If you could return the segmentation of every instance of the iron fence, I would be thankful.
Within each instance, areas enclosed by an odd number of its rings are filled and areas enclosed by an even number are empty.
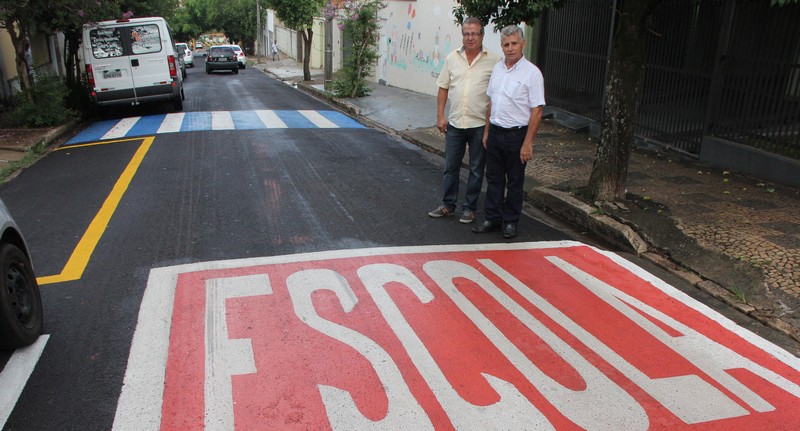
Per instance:
[[[692,155],[698,155],[705,136],[715,136],[800,160],[800,25],[800,4],[793,3],[782,7],[771,6],[769,0],[663,0],[649,19],[647,40],[648,57],[636,126],[636,135]],[[544,74],[548,104],[594,120],[600,120],[611,33],[614,23],[613,11],[621,0],[576,0],[564,3],[564,7],[545,16],[544,39],[538,60]]]

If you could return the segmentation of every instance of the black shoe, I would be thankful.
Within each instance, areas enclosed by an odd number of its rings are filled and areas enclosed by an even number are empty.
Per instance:
[[[481,224],[472,228],[472,232],[477,233],[484,233],[496,231],[499,231],[501,227],[501,223],[493,222],[488,220],[484,220]]]
[[[507,223],[503,228],[503,237],[507,239],[511,239],[517,236],[517,227],[516,223]]]

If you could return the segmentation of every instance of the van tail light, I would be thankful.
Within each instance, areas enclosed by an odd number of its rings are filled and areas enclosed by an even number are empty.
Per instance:
[[[91,64],[89,64],[85,65],[87,80],[89,87],[94,88],[95,86],[95,80],[93,74],[93,69]]]
[[[168,58],[169,72],[171,77],[176,77],[177,75],[177,66],[175,58],[175,56],[169,54]]]

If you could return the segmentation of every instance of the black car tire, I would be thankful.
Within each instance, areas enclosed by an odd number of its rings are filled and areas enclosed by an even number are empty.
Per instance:
[[[11,350],[32,344],[42,332],[43,322],[43,310],[40,292],[29,258],[16,246],[12,244],[1,244],[0,249],[0,289],[0,350]]]
[[[174,109],[179,112],[183,110],[183,97],[181,93],[181,96],[177,97],[173,100]]]
[[[233,69],[234,74],[238,74],[239,72],[238,66],[236,69]]]
[[[209,67],[206,67],[206,73],[209,74],[211,73],[211,71]]]

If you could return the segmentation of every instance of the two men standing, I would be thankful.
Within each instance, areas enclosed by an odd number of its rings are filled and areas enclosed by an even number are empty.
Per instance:
[[[462,25],[463,47],[449,55],[437,82],[439,87],[437,125],[439,130],[446,133],[445,170],[443,181],[444,196],[440,207],[428,214],[432,217],[442,217],[453,213],[458,195],[459,169],[467,145],[470,150],[470,172],[461,223],[469,223],[474,220],[485,165],[487,188],[485,203],[485,220],[471,230],[477,234],[502,230],[504,238],[511,239],[517,235],[517,224],[521,216],[526,163],[532,159],[534,140],[540,124],[544,103],[544,82],[540,70],[523,56],[525,41],[524,35],[518,26],[507,26],[501,30],[501,47],[505,58],[500,61],[482,47],[483,27],[479,20],[469,17]],[[444,121],[444,107],[449,94],[451,105],[449,123]],[[491,73],[487,76],[479,60],[491,61]],[[480,121],[473,115],[478,112],[484,114]],[[480,39],[476,41],[475,33],[480,33]],[[454,68],[453,63],[463,67]]]

